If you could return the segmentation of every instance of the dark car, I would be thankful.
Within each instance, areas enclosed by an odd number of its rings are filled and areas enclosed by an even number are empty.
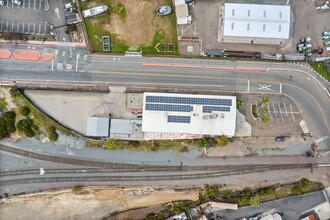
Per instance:
[[[313,53],[322,54],[323,53],[323,49],[314,49],[310,51]]]
[[[281,136],[280,137],[276,137],[275,140],[277,142],[284,142],[285,141],[285,137]]]

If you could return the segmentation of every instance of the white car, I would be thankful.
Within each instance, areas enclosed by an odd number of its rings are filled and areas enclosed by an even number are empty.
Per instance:
[[[14,4],[17,4],[18,6],[21,5],[21,1],[19,0],[12,0],[13,5]]]
[[[5,1],[4,0],[0,0],[0,6],[1,6],[5,5]]]

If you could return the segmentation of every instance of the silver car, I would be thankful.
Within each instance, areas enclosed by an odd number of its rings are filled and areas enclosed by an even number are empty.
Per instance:
[[[5,1],[4,0],[0,0],[0,6],[1,6],[5,5]]]
[[[13,5],[14,4],[17,4],[18,6],[21,5],[21,1],[19,0],[12,0]]]

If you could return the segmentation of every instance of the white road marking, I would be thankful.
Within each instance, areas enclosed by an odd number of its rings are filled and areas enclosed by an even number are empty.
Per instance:
[[[76,71],[78,71],[79,61],[80,54],[77,54],[76,57]]]
[[[25,25],[23,21],[22,33],[24,33]]]
[[[281,117],[283,122],[284,122],[284,120],[280,106],[280,103],[278,103],[279,108]]]
[[[281,95],[282,91],[282,83],[280,83],[280,88],[279,92]]]
[[[14,22],[12,22],[12,29],[10,30],[14,31]]]
[[[41,10],[41,0],[39,0],[39,10]]]
[[[284,101],[283,105],[284,104],[285,111],[287,118],[288,116],[288,111],[287,113],[286,103]]]
[[[6,6],[8,9],[9,3],[9,1],[8,0]]]
[[[23,0],[23,4],[22,2],[23,5],[23,8],[25,8],[25,0]]]
[[[17,24],[17,32],[19,32],[19,26],[20,26],[18,21]]]
[[[275,107],[274,103],[271,104],[273,104],[274,112],[276,120],[277,121],[278,121],[276,108]]]
[[[47,27],[45,23],[44,28],[44,35],[46,35],[46,29]]]
[[[247,91],[248,93],[250,89],[250,80],[248,80],[248,84]]]
[[[0,30],[2,30],[2,25],[3,25],[1,20],[0,28],[1,26]]]
[[[36,0],[34,0],[34,11],[36,8]]]
[[[8,31],[8,20],[6,23],[6,31]]]
[[[58,8],[55,8],[55,14],[57,15],[58,19],[60,19],[59,10]]]
[[[35,34],[35,23],[34,25],[33,34]]]
[[[51,71],[52,70],[54,70],[54,59],[52,59]]]
[[[30,0],[29,1],[28,9],[30,9]]]
[[[28,23],[28,29],[27,33],[30,33],[30,23]]]
[[[271,120],[273,120],[272,116],[271,115],[270,106],[269,108],[269,103],[267,103],[268,111],[269,115]]]
[[[290,108],[292,115],[293,121],[295,122],[294,114],[292,113],[293,111],[292,112],[292,107],[290,103]]]
[[[316,139],[316,143],[319,143],[329,138],[330,138],[330,136],[325,136],[321,138],[320,137],[317,141]]]
[[[271,85],[263,84],[258,84],[259,87],[261,87],[257,89],[260,90],[269,90],[270,92],[271,88],[270,90]]]
[[[41,29],[41,24],[39,24],[39,31],[38,32],[40,36],[41,32],[40,34]]]

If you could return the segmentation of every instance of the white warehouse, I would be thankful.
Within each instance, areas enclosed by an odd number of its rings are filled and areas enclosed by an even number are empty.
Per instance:
[[[204,135],[219,135],[234,136],[235,132],[236,118],[236,96],[230,96],[201,95],[189,94],[157,93],[150,93],[146,92],[143,99],[142,132],[164,133],[181,134]]]
[[[238,43],[261,44],[281,45],[290,38],[291,26],[291,8],[287,5],[274,5],[252,4],[225,3],[222,15],[221,24],[219,30],[219,34],[218,41],[228,43]]]

